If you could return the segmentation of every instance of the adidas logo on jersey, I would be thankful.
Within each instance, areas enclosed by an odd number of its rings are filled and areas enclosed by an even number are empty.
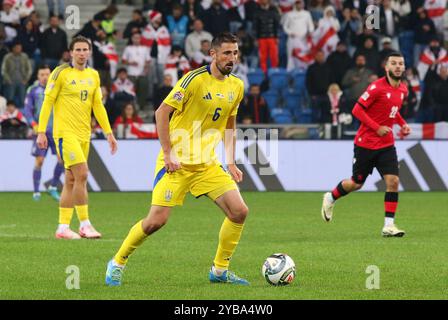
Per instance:
[[[76,81],[74,79],[71,83],[72,85],[76,85]]]
[[[203,96],[203,99],[206,100],[212,100],[212,96],[208,91],[207,95]]]

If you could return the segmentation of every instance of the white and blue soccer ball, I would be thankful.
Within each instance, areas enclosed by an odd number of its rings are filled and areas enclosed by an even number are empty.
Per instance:
[[[294,261],[287,254],[281,253],[276,253],[268,257],[263,264],[262,269],[262,274],[268,283],[275,286],[282,286],[290,284],[294,279],[296,275],[296,267]]]

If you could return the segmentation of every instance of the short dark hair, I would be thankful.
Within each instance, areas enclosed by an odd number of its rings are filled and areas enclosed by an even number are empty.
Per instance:
[[[386,59],[386,63],[388,61],[390,57],[399,57],[404,58],[404,56],[399,52],[398,51],[394,51],[387,55]]]
[[[6,105],[9,106],[9,105],[13,105],[13,106],[17,107],[15,102],[12,100],[8,100]]]
[[[38,66],[37,71],[38,71],[42,70],[47,69],[51,70],[50,66],[46,64],[42,64]]]
[[[123,72],[127,73],[127,69],[125,68],[119,68],[116,73],[117,75]]]
[[[212,48],[216,48],[221,46],[223,42],[224,43],[238,43],[238,37],[235,35],[229,32],[221,32],[223,33],[219,33],[216,37],[214,37],[211,44]]]
[[[89,50],[93,49],[92,48],[91,41],[87,38],[83,36],[79,35],[75,37],[74,37],[71,42],[69,46],[70,51],[73,51],[75,43],[87,43],[89,47]]]

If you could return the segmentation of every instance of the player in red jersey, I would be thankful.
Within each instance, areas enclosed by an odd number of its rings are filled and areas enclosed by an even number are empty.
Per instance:
[[[385,212],[385,223],[381,235],[386,236],[402,237],[406,232],[397,228],[394,223],[395,214],[398,202],[399,174],[398,162],[392,129],[393,123],[397,123],[401,126],[402,135],[410,135],[410,128],[402,117],[399,112],[408,94],[407,88],[401,81],[405,68],[404,57],[398,52],[389,55],[385,66],[386,76],[379,79],[370,84],[367,89],[358,100],[353,109],[352,114],[361,121],[361,125],[355,137],[354,146],[353,172],[351,179],[342,180],[333,191],[325,193],[321,212],[324,220],[328,222],[332,220],[335,201],[351,192],[361,189],[368,176],[376,167],[386,184],[386,191],[384,200]]]

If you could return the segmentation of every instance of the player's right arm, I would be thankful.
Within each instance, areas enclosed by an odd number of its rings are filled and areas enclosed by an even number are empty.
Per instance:
[[[28,90],[25,98],[24,105],[24,114],[28,122],[32,128],[35,133],[37,133],[37,125],[38,123],[36,119],[35,120],[34,111],[35,111],[34,104],[33,90],[34,86],[31,86]]]
[[[56,100],[61,89],[61,84],[62,82],[60,72],[61,72],[60,68],[56,68],[50,75],[49,80],[46,87],[44,99],[41,110],[38,123],[38,136],[36,141],[39,148],[46,149],[48,145],[47,139],[45,134],[48,123],[49,118],[54,104]]]
[[[375,121],[367,114],[366,110],[368,110],[377,98],[379,91],[375,84],[371,84],[368,88],[361,96],[356,103],[351,113],[360,121],[367,126],[373,130],[380,136],[384,136],[388,134],[392,131],[392,128],[386,126],[382,126]]]
[[[162,103],[155,113],[157,131],[159,138],[164,157],[165,167],[168,172],[173,172],[180,169],[180,164],[172,153],[169,128],[170,114],[176,109],[171,106],[163,102]]]

